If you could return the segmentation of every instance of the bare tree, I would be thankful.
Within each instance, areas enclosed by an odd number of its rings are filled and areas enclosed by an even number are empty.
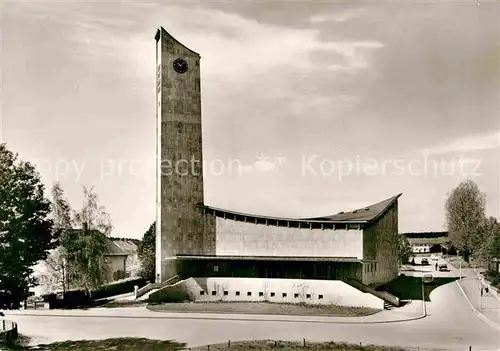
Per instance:
[[[68,289],[69,291],[70,278],[73,274],[70,264],[72,263],[68,260],[68,250],[72,250],[75,245],[71,242],[72,237],[70,234],[73,225],[71,215],[71,208],[68,200],[64,197],[64,193],[59,182],[55,182],[52,188],[52,212],[54,220],[54,226],[58,239],[59,247],[48,256],[45,263],[50,275],[61,285],[64,295]]]
[[[445,206],[447,223],[451,241],[454,246],[462,251],[464,259],[469,262],[470,255],[477,251],[480,247],[482,234],[482,227],[485,220],[485,207],[486,199],[484,195],[473,181],[468,180],[459,184],[449,195]]]
[[[68,289],[69,290],[68,282],[69,282],[67,271],[66,262],[63,255],[63,250],[61,246],[52,251],[44,262],[45,267],[47,271],[49,278],[47,282],[45,282],[48,292],[52,292],[56,290],[62,289],[64,295]]]

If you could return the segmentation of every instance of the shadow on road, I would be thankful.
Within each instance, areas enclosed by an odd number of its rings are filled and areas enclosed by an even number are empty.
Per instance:
[[[396,296],[401,300],[422,300],[422,277],[414,277],[401,275],[396,279],[385,285],[378,287],[377,290],[386,291]],[[424,295],[425,301],[430,301],[429,294],[430,296],[431,291],[438,287],[452,282],[458,279],[454,277],[435,277],[432,283],[424,285]]]
[[[30,338],[22,337],[16,345],[0,345],[1,346],[7,346],[7,350],[43,350],[52,351],[59,350],[77,351],[112,350],[122,350],[126,351],[145,350],[147,351],[152,350],[183,350],[186,348],[186,344],[170,340],[155,340],[140,338],[115,338],[100,340],[88,340],[72,341],[58,342],[46,345],[38,345],[34,347],[26,346]]]

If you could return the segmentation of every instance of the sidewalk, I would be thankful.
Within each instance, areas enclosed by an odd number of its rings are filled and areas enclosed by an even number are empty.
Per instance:
[[[466,295],[472,305],[475,309],[481,313],[492,322],[500,328],[500,300],[493,295],[490,290],[487,294],[484,290],[485,285],[483,285],[481,281],[477,279],[477,276],[471,275],[463,279],[459,283]],[[481,287],[483,287],[483,294],[481,297]]]
[[[212,313],[153,312],[144,307],[97,308],[85,310],[52,310],[8,311],[8,316],[14,316],[18,315],[23,316],[56,317],[83,317],[106,318],[134,318],[157,319],[199,319],[212,320],[265,321],[296,322],[327,323],[353,324],[374,323],[386,323],[401,322],[421,318],[423,310],[422,305],[422,301],[414,301],[402,307],[389,310],[385,310],[375,314],[363,317],[303,316],[281,315],[220,314]]]

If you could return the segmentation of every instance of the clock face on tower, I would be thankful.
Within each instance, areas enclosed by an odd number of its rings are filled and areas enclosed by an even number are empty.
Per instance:
[[[173,66],[174,70],[178,73],[185,73],[188,69],[188,64],[185,59],[179,58],[175,60],[174,59]]]

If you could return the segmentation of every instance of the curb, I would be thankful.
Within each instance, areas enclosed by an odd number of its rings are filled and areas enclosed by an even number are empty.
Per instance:
[[[475,308],[467,296],[465,292],[459,283],[461,279],[457,280],[456,281],[456,282],[464,296],[467,302],[468,302],[472,309],[478,316],[484,322],[494,329],[496,329],[500,332],[500,326],[496,324],[496,323],[492,321],[479,311]]]

